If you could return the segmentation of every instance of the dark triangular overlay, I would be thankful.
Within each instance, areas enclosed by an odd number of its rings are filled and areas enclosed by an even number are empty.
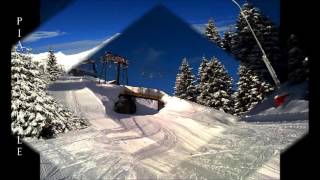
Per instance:
[[[40,22],[43,23],[49,19],[53,16],[60,12],[65,8],[73,3],[76,0],[56,0],[52,1],[44,0],[40,0]]]
[[[96,64],[96,70],[98,77],[103,78],[102,75],[106,74],[107,80],[111,80],[115,79],[116,70],[113,66],[109,65],[105,74],[103,66],[101,62],[101,57],[108,51],[126,58],[129,62],[128,69],[128,73],[129,85],[160,89],[172,95],[175,80],[182,58],[186,57],[195,74],[203,56],[210,58],[214,56],[218,58],[224,65],[231,75],[236,79],[236,71],[238,63],[235,59],[215,44],[194,30],[190,25],[186,23],[162,5],[157,5],[126,29],[116,38],[102,48],[88,59],[94,60]],[[92,64],[88,65],[82,65],[77,68],[84,69],[90,69]]]

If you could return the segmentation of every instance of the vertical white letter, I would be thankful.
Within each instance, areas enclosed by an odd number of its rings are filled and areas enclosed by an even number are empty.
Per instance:
[[[20,39],[21,35],[21,29],[19,27],[18,32],[18,36]]]
[[[18,147],[17,150],[17,154],[18,156],[22,156],[22,147]]]
[[[17,17],[17,24],[19,27],[21,20],[22,22],[22,17]]]
[[[17,144],[22,144],[20,140],[20,136],[17,136],[18,140],[17,139]]]

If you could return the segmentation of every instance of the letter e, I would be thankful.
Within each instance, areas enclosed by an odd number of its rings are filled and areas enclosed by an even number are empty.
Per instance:
[[[18,147],[17,150],[17,154],[18,156],[22,156],[22,147]]]

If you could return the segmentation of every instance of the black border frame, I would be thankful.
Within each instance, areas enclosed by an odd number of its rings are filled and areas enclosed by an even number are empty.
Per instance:
[[[316,59],[315,53],[313,48],[317,46],[311,42],[316,42],[317,32],[316,33],[317,20],[316,13],[317,15],[316,5],[310,2],[305,2],[290,0],[279,0],[281,4],[281,18],[280,33],[283,46],[288,36],[292,33],[296,34],[301,41],[303,47],[310,60],[310,101],[309,133],[292,146],[286,151],[281,153],[281,179],[313,179],[312,162],[316,163],[317,159],[316,151],[319,149],[315,146],[311,147],[312,142],[311,137],[315,133],[317,125],[316,114],[316,107],[318,87],[315,74],[317,66],[315,61]],[[7,112],[2,117],[0,123],[0,139],[3,159],[1,164],[5,167],[3,177],[9,177],[9,179],[17,179],[21,178],[28,179],[40,179],[40,159],[39,155],[26,145],[22,144],[23,152],[23,156],[18,157],[17,154],[17,139],[11,135],[10,120],[11,107],[10,102],[11,92],[10,65],[10,54],[12,45],[16,43],[19,39],[17,36],[17,30],[16,17],[21,16],[24,18],[21,26],[22,32],[22,36],[26,35],[33,31],[40,23],[40,1],[46,0],[30,0],[26,1],[12,0],[9,6],[9,18],[6,14],[2,16],[5,22],[3,27],[4,31],[4,37],[9,37],[8,41],[5,41],[5,45],[1,54],[2,71],[1,82],[5,82],[7,87],[3,89],[7,92],[1,93],[2,99],[6,101],[5,109]],[[6,5],[2,9],[4,13],[8,6]]]

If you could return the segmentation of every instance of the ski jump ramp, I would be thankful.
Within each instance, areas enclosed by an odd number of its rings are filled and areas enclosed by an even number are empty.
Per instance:
[[[166,95],[164,92],[159,90],[155,89],[140,87],[125,86],[124,90],[123,91],[120,95],[128,95],[134,97],[146,99],[156,100],[158,103],[158,110],[162,109],[164,106],[164,102],[162,101],[162,97]]]

